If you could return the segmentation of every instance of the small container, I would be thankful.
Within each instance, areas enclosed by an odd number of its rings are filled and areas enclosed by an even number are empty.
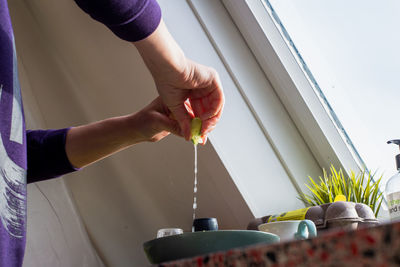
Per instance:
[[[356,203],[355,208],[358,214],[358,215],[362,220],[362,221],[358,223],[358,228],[365,227],[372,227],[378,225],[379,223],[374,214],[374,213],[370,207],[365,204],[361,203]]]
[[[199,219],[195,219],[193,222],[192,232],[203,231],[214,231],[218,230],[218,223],[216,218],[197,218]]]
[[[356,210],[356,203],[350,202],[339,201],[331,204],[327,209],[325,215],[325,222],[328,228],[340,228],[344,230],[354,230],[358,228],[358,223],[362,220],[359,216]]]
[[[293,220],[300,220],[307,219],[313,221],[317,228],[319,233],[336,228],[347,230],[357,229],[363,227],[370,227],[379,225],[379,221],[375,217],[371,208],[367,205],[360,203],[338,201],[336,202],[323,204],[293,211],[285,212],[281,214],[253,219],[249,224],[247,228],[249,230],[257,230],[258,225],[271,222],[273,218],[278,221]]]
[[[183,234],[183,230],[179,228],[165,228],[163,229],[159,229],[157,232],[157,238],[159,238],[169,236],[181,234]]]

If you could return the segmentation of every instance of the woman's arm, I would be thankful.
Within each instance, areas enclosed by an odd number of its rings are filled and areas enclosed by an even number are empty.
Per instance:
[[[27,182],[30,183],[57,177],[77,170],[140,142],[154,142],[158,141],[166,136],[170,133],[180,135],[179,125],[176,121],[170,118],[170,113],[159,97],[143,109],[136,113],[124,116],[112,118],[77,127],[54,130],[41,130],[27,131],[27,149],[28,163]]]
[[[168,135],[171,132],[180,136],[179,126],[175,120],[169,118],[169,112],[159,97],[146,107],[137,113],[125,116],[111,118],[86,125],[71,128],[68,132],[66,139],[65,149],[69,160],[74,167],[81,168],[129,147],[140,142],[156,142]]]

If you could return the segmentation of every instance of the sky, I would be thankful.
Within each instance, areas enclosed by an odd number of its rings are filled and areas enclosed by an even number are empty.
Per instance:
[[[385,180],[391,177],[396,172],[394,156],[400,153],[398,146],[385,144],[389,140],[400,138],[400,36],[398,27],[400,23],[400,1],[396,0],[373,1],[369,0],[333,0],[329,1],[313,0],[294,1],[290,0],[269,0],[327,98],[368,168],[372,171],[377,171],[378,175],[383,175]]]

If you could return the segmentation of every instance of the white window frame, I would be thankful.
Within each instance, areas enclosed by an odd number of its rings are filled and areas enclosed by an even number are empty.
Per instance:
[[[276,92],[317,160],[322,167],[327,168],[332,164],[341,167],[345,170],[356,170],[365,166],[351,142],[346,136],[344,129],[340,125],[333,122],[334,118],[327,111],[330,107],[325,105],[323,95],[318,95],[313,83],[305,73],[287,42],[283,36],[284,34],[276,24],[273,15],[262,0],[221,0],[231,16]]]
[[[164,18],[171,32],[183,49],[187,56],[194,60],[215,67],[219,73],[226,92],[227,102],[223,117],[215,131],[210,134],[209,139],[253,215],[257,217],[302,207],[301,202],[297,199],[296,192],[304,191],[309,176],[316,178],[322,174],[322,168],[329,168],[331,164],[344,169],[357,169],[358,165],[331,120],[304,74],[272,21],[267,25],[272,33],[266,34],[249,5],[251,1],[195,0],[185,0],[193,13],[187,13],[187,8],[178,1],[160,1],[164,11]],[[179,18],[175,16],[178,6],[182,8]],[[272,44],[283,50],[279,56]],[[257,11],[266,11],[262,5]],[[193,21],[194,14],[198,22]],[[268,13],[262,15],[270,18]]]

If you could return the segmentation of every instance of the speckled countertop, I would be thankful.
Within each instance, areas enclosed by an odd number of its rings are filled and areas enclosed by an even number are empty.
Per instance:
[[[167,263],[160,265],[166,267],[186,267],[190,266],[207,267],[227,266],[234,267],[250,266],[254,267],[263,266],[271,266],[276,267],[285,266],[338,266],[342,267],[349,266],[353,267],[360,266],[382,267],[387,266],[400,266],[400,223],[380,225],[376,227],[359,229],[354,231],[338,231],[327,233],[312,239],[269,245],[261,245],[211,254]]]

